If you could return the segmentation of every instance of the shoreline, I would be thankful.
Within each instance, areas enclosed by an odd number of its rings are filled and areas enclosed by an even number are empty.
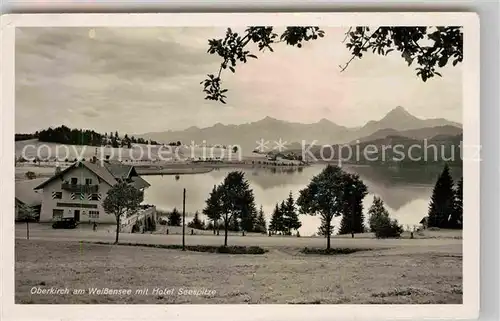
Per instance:
[[[157,164],[152,163],[148,164],[132,164],[136,169],[139,175],[180,175],[201,174],[208,173],[221,168],[239,168],[243,169],[260,168],[274,170],[282,169],[285,170],[300,170],[311,165],[311,164],[274,163],[251,160],[245,160],[247,161],[235,162],[199,162],[179,163]],[[35,172],[37,174],[37,178],[50,177],[53,175],[53,171],[48,171],[48,169],[55,169],[55,164],[27,164],[25,165],[15,165],[16,175],[16,179],[23,179],[26,172],[31,171]],[[125,166],[129,164],[124,161]],[[65,164],[65,166],[70,166],[70,164]]]

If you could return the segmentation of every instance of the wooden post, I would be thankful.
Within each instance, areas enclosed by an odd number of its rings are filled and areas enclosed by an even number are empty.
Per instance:
[[[182,225],[183,223],[182,232],[182,251],[185,251],[185,204],[186,194],[186,190],[184,187],[183,192],[183,216]]]

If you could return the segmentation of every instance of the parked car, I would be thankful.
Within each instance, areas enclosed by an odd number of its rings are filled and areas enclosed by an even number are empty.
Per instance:
[[[57,221],[56,221],[52,224],[52,228],[57,229],[72,229],[76,228],[77,224],[76,220],[73,218],[63,218]]]

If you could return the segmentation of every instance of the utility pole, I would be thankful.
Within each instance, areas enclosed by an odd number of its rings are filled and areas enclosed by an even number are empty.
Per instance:
[[[186,190],[184,187],[183,192],[183,214],[182,225],[183,223],[182,232],[182,251],[185,251],[185,204],[186,194]]]

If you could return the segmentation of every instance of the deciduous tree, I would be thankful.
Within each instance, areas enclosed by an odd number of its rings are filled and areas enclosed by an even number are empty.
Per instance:
[[[300,195],[297,201],[300,213],[312,215],[320,215],[321,221],[327,235],[327,250],[331,249],[331,222],[333,218],[341,215],[343,208],[343,196],[344,186],[342,180],[344,175],[340,167],[332,165],[328,165],[321,173],[313,177],[310,183],[305,188],[300,191]]]
[[[346,234],[351,233],[353,238],[355,233],[362,233],[365,231],[363,209],[363,200],[367,193],[367,187],[359,177],[357,174],[345,173],[344,172],[342,181],[344,188],[342,197],[343,207],[342,219],[340,225],[339,234]]]
[[[108,190],[107,195],[103,202],[103,207],[106,212],[115,215],[116,221],[116,233],[115,244],[117,244],[119,240],[120,226],[121,219],[123,215],[135,212],[143,200],[143,193],[133,186],[124,181],[120,181]]]
[[[222,212],[222,219],[224,226],[225,233],[224,240],[224,246],[227,246],[227,241],[229,225],[235,220],[249,214],[251,208],[255,208],[253,196],[248,182],[245,177],[243,172],[239,171],[235,171],[229,173],[225,178],[221,188]]]

